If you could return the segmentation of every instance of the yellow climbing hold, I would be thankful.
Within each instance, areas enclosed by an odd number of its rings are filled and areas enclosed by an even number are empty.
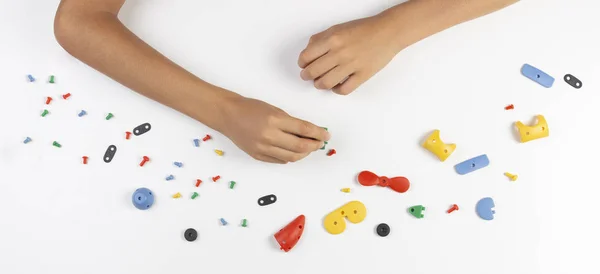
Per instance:
[[[520,142],[523,143],[534,140],[550,136],[549,133],[548,125],[543,115],[537,115],[537,124],[531,126],[527,126],[518,120],[515,124],[519,132],[520,136]]]
[[[342,188],[341,191],[345,193],[350,193],[351,191],[351,189],[349,188]]]
[[[214,150],[217,155],[222,156],[224,155],[224,152],[220,150],[214,149],[216,150]]]
[[[176,199],[183,197],[182,196],[179,192],[175,194],[172,196],[172,197]]]
[[[366,217],[367,212],[366,208],[364,204],[358,201],[352,201],[329,213],[324,219],[324,226],[327,232],[331,234],[340,234],[345,230],[346,226],[345,217],[352,223],[359,223],[363,221]]]
[[[456,148],[456,144],[445,144],[440,138],[440,130],[435,130],[432,134],[431,133],[422,145],[426,149],[434,154],[443,162],[453,153]]]
[[[518,175],[515,175],[507,172],[503,174],[508,177],[511,181],[516,181],[518,179]]]

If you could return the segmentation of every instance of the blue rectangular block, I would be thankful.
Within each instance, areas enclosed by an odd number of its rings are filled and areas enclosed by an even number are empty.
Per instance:
[[[460,163],[455,166],[455,170],[456,170],[458,174],[463,175],[470,173],[477,170],[488,166],[490,162],[489,161],[488,157],[484,154],[465,161]]]
[[[554,82],[554,78],[542,71],[528,64],[524,64],[521,70],[521,73],[526,77],[530,79],[547,88],[553,87],[552,86]]]

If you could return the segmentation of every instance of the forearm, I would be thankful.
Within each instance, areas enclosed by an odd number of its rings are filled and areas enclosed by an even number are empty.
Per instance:
[[[55,32],[58,41],[71,55],[127,87],[145,96],[177,110],[215,129],[219,126],[219,106],[226,98],[237,96],[233,93],[206,83],[184,69],[169,60],[133,34],[118,19],[116,13],[100,11],[80,12],[76,13],[59,9],[55,23]]]
[[[399,50],[441,31],[456,25],[485,15],[506,7],[519,1],[520,0],[410,0],[384,11],[381,15],[384,18],[392,33],[402,34],[402,37],[397,37],[396,41]]]

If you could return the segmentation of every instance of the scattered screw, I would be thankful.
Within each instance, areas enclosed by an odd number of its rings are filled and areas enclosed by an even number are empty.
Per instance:
[[[22,142],[25,144],[26,144],[32,141],[33,140],[29,137],[25,137],[27,138]]]
[[[224,152],[220,150],[214,149],[216,150],[214,150],[217,155],[222,156],[224,155]]]
[[[82,111],[77,115],[80,117],[81,117],[87,114],[88,113],[84,110],[80,110]]]
[[[243,227],[247,227],[247,221],[248,220],[244,219],[243,218],[241,226]]]
[[[199,187],[202,182],[202,180],[198,179],[197,178],[195,186],[198,187]]]
[[[505,110],[510,110],[514,109],[514,105],[512,104],[511,104],[507,106],[506,105]]]
[[[51,98],[53,97],[47,97],[46,102],[45,101],[46,105],[49,105],[53,99]]]
[[[31,75],[27,75],[27,79],[28,77],[29,82],[35,82],[35,78]]]
[[[143,156],[143,159],[140,164],[141,167],[145,165],[145,163],[149,161],[150,159],[149,157],[145,156]]]
[[[218,175],[219,176],[212,177],[213,182],[217,182],[221,177]]]
[[[62,98],[66,100],[67,99],[72,95],[69,93],[65,93],[67,94],[62,95]]]
[[[331,149],[327,154],[327,156],[331,156],[335,154],[336,154],[336,150],[335,149]]]
[[[235,181],[231,181],[230,184],[230,189],[233,189],[236,183]]]
[[[207,134],[202,140],[204,141],[208,141],[209,140],[213,138],[211,136]]]
[[[130,132],[126,132],[126,139],[129,140],[131,136],[132,133]]]
[[[194,199],[200,195],[196,192],[194,192],[191,197],[191,199]]]
[[[174,162],[174,165],[180,168],[183,166],[183,163],[179,162]]]
[[[200,140],[199,139],[195,139],[193,140],[194,142],[195,147],[199,147],[200,143]]]
[[[106,120],[109,120],[115,116],[111,113],[108,113],[107,117],[106,115]]]
[[[60,148],[62,147],[62,145],[56,141],[54,141],[53,144],[53,146]]]
[[[49,111],[45,109],[44,110],[41,115],[43,117],[45,117],[48,113],[49,115]]]
[[[455,204],[453,204],[451,208],[448,210],[447,209],[447,213],[450,213],[456,210],[459,210],[459,207]]]
[[[175,194],[172,196],[172,197],[176,199],[181,198],[182,197],[180,193],[179,192]]]
[[[167,179],[165,180],[170,181],[174,179],[174,176],[173,175],[169,175],[169,176],[165,178]]]
[[[225,226],[229,223],[225,222],[227,221],[222,218],[220,220],[220,221],[224,227]]]
[[[341,191],[345,193],[350,193],[351,191],[351,189],[349,188],[342,188]]]
[[[49,83],[54,84],[55,82],[55,76],[53,75],[51,75],[49,79]]]
[[[83,159],[83,164],[87,164],[88,160],[88,156],[84,156],[82,157]]]
[[[503,174],[508,177],[511,181],[516,181],[518,179],[518,175],[515,175],[507,172]]]

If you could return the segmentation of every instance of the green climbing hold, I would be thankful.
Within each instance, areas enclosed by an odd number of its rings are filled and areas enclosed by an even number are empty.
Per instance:
[[[55,83],[55,79],[54,75],[51,75],[49,79],[49,83],[53,83],[51,84]]]
[[[53,143],[53,147],[54,146],[59,148],[63,146],[62,145],[56,141],[54,141]]]
[[[425,209],[426,208],[421,205],[417,205],[409,208],[408,210],[410,214],[417,218],[423,218],[424,216],[425,215],[421,212],[425,210]]]
[[[236,183],[235,181],[231,181],[230,184],[230,189],[233,189]]]
[[[113,117],[115,116],[111,113],[108,113],[107,117],[106,115],[106,120],[109,120]]]
[[[196,192],[195,191],[191,197],[191,199],[194,199],[198,197],[200,195]]]
[[[44,110],[41,115],[43,117],[45,117],[48,113],[49,115],[49,111],[45,109]]]

